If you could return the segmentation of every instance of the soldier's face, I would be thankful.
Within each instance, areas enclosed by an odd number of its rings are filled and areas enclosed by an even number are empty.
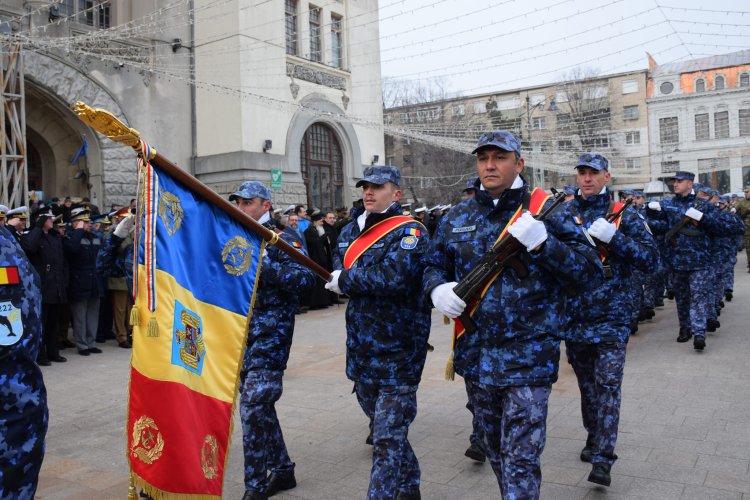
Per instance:
[[[477,153],[477,170],[481,183],[488,192],[494,197],[498,196],[506,189],[510,187],[516,178],[524,170],[524,158],[516,158],[515,153],[507,151],[494,147],[487,147],[480,149]]]
[[[674,179],[674,190],[675,194],[682,195],[682,196],[686,195],[690,193],[693,187],[693,181],[686,179]]]
[[[369,212],[379,213],[385,211],[394,202],[399,200],[401,196],[401,190],[391,182],[380,185],[369,183],[363,184],[362,189],[363,189],[362,196],[365,210]]]
[[[745,199],[750,199],[750,191],[745,191],[744,193]]]
[[[268,200],[264,200],[259,197],[250,199],[238,198],[236,202],[238,208],[244,213],[248,215],[257,221],[270,209],[271,202]]]
[[[584,199],[589,198],[587,197],[598,195],[609,181],[611,177],[610,172],[605,170],[597,170],[590,167],[583,166],[577,167],[576,172],[577,183]]]

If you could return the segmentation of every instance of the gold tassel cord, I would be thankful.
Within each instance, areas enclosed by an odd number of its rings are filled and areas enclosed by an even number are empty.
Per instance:
[[[157,337],[159,336],[158,327],[158,323],[155,317],[153,315],[149,320],[147,326],[147,337]]]
[[[139,324],[139,320],[138,307],[137,305],[133,305],[131,309],[129,321],[130,326],[138,326]]]
[[[446,364],[445,373],[445,379],[451,381],[455,380],[455,370],[453,361],[454,357],[453,351],[451,351],[449,358]]]
[[[445,325],[449,325],[451,321],[449,317],[447,316],[443,316],[443,324]]]

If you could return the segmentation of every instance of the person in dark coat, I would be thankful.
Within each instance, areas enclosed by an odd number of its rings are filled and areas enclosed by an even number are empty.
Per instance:
[[[326,238],[330,249],[331,249],[331,260],[333,263],[333,258],[332,253],[336,251],[338,237],[340,230],[336,228],[337,217],[334,212],[327,212],[323,220],[323,226],[325,234],[324,238]],[[330,297],[331,304],[341,304],[338,294],[328,290]]]
[[[21,244],[41,279],[42,303],[42,320],[43,342],[39,352],[38,363],[43,366],[48,366],[51,361],[64,363],[67,359],[60,355],[58,342],[60,313],[67,301],[68,271],[64,256],[62,240],[59,233],[54,226],[56,218],[51,210],[47,210],[38,215],[34,227],[22,236]]]
[[[331,247],[329,241],[326,237],[325,230],[323,226],[323,214],[319,211],[312,213],[310,226],[304,231],[304,235],[307,245],[310,258],[325,269],[330,271],[332,269],[331,252]],[[325,283],[320,277],[316,277],[315,285],[307,298],[307,305],[312,309],[321,309],[331,305],[331,300],[330,295],[325,288]]]
[[[82,208],[72,210],[71,219],[74,228],[70,235],[70,239],[65,241],[64,247],[69,259],[70,282],[68,291],[73,322],[74,341],[80,355],[87,356],[92,353],[102,353],[100,349],[95,346],[95,341],[98,325],[100,299],[103,293],[96,269],[97,255],[101,245],[101,240],[98,235],[90,231],[91,225],[88,211]]]

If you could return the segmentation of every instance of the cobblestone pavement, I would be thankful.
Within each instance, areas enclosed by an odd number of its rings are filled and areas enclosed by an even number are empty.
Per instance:
[[[630,340],[625,372],[621,426],[610,489],[586,482],[590,466],[577,458],[586,437],[580,419],[579,395],[573,372],[564,360],[550,402],[547,445],[544,453],[542,499],[750,499],[750,306],[750,276],[743,252],[736,268],[735,297],[720,316],[721,328],[708,336],[705,352],[694,352],[691,343],[675,343],[678,330],[674,302],[668,301],[653,320],[641,324],[639,333]],[[296,461],[298,486],[278,499],[356,499],[365,497],[371,464],[371,448],[364,443],[368,426],[344,374],[345,354],[344,305],[298,316],[294,344],[278,412],[291,457]],[[103,346],[104,354],[82,358],[69,349],[63,352],[70,362],[44,368],[50,407],[50,423],[37,499],[89,498],[94,499],[125,498],[128,481],[124,429],[127,396],[129,352],[109,342]],[[431,341],[436,349],[430,353],[418,394],[419,411],[409,436],[422,468],[422,496],[426,499],[487,499],[500,497],[497,483],[488,464],[479,465],[464,457],[471,425],[462,381],[446,382],[442,376],[449,349],[449,327],[434,313]],[[243,493],[240,424],[236,422],[225,484],[225,498],[240,499]]]

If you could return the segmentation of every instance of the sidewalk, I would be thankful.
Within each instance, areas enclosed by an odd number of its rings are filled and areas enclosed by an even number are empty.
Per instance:
[[[708,336],[704,353],[695,352],[690,344],[675,343],[678,330],[674,301],[667,301],[653,320],[641,324],[639,333],[631,339],[626,365],[617,462],[612,469],[612,487],[606,488],[586,482],[590,466],[577,458],[586,438],[581,422],[577,383],[563,355],[559,381],[555,384],[549,407],[547,443],[543,458],[542,498],[552,500],[577,499],[721,499],[750,500],[750,312],[750,276],[743,252],[737,265],[734,300],[722,311],[720,330]],[[278,499],[364,499],[371,466],[371,447],[364,444],[368,423],[351,392],[352,384],[345,377],[344,305],[298,316],[294,344],[284,382],[284,393],[277,409],[290,454],[297,464],[297,487]],[[104,354],[83,358],[66,349],[69,362],[44,368],[50,408],[47,453],[41,474],[37,499],[125,499],[128,477],[124,431],[129,353],[111,341],[103,346]],[[471,425],[463,381],[445,382],[443,373],[450,346],[449,327],[434,313],[431,340],[436,350],[429,354],[418,396],[419,411],[409,436],[422,470],[422,496],[426,499],[499,499],[499,489],[489,464],[479,465],[464,457]],[[244,492],[240,421],[236,414],[234,437],[225,480],[224,498],[239,500]]]

